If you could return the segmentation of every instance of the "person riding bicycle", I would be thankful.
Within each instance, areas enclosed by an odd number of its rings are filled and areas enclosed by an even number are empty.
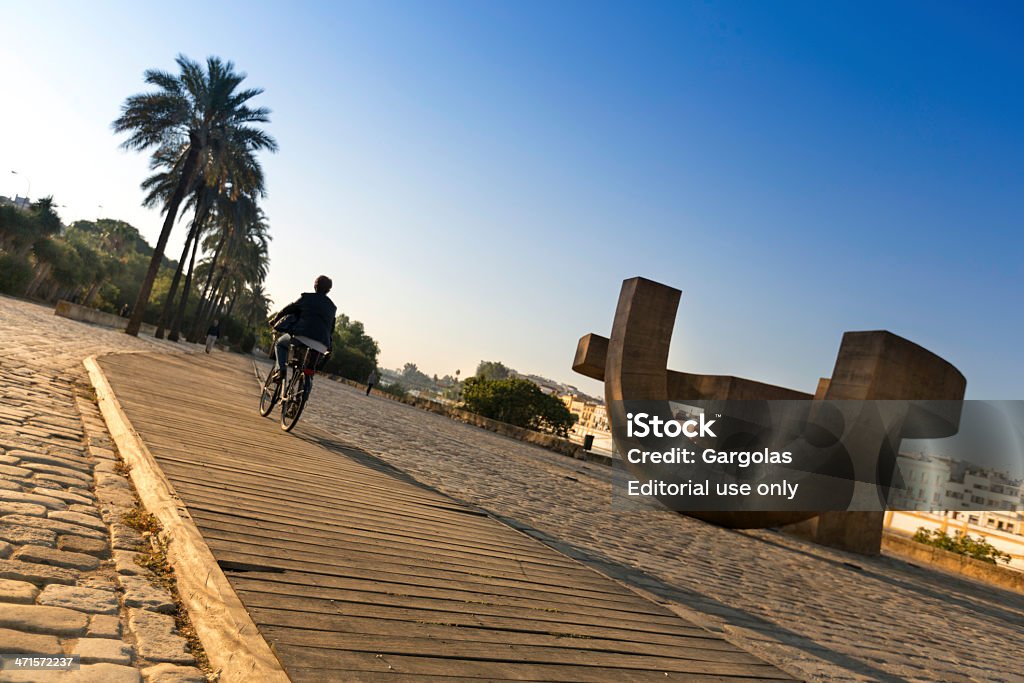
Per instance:
[[[277,328],[280,322],[288,316],[295,316],[295,320],[276,341],[275,346],[278,377],[283,379],[285,375],[288,349],[293,339],[322,354],[330,352],[335,324],[336,306],[327,295],[332,287],[332,280],[324,274],[315,279],[313,293],[303,293],[298,300],[286,306],[270,319],[271,326]]]

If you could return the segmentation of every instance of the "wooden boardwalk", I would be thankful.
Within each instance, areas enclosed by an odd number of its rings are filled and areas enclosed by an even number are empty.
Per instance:
[[[257,415],[258,387],[248,359],[231,354],[190,356],[118,355],[100,358],[101,365],[125,412],[185,504],[231,584],[293,681],[501,681],[722,681],[791,680],[784,673],[598,573],[476,510],[438,493],[301,421],[292,434],[281,432],[277,420]]]

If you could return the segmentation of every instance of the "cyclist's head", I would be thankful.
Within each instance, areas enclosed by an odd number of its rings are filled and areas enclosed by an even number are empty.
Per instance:
[[[315,293],[325,294],[329,293],[333,285],[332,281],[328,276],[322,275],[317,277],[314,284]]]

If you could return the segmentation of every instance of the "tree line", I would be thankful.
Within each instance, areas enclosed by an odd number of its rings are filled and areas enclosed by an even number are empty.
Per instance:
[[[261,126],[269,122],[269,109],[251,104],[263,89],[242,87],[246,74],[237,72],[232,62],[210,56],[203,65],[179,54],[176,73],[147,69],[143,79],[153,90],[127,97],[113,126],[115,133],[127,135],[120,146],[128,150],[149,152],[152,174],[141,183],[146,207],[159,208],[165,217],[155,246],[150,246],[131,225],[117,220],[78,221],[64,227],[51,197],[38,201],[25,210],[12,206],[0,206],[0,291],[50,302],[63,298],[113,313],[128,313],[127,334],[137,335],[143,322],[155,325],[157,338],[200,340],[215,319],[236,348],[248,352],[259,340],[269,348],[271,332],[266,325],[270,302],[264,286],[269,267],[270,222],[259,203],[267,193],[259,152],[277,152],[278,144]],[[335,332],[335,352],[326,370],[363,380],[376,365],[379,348],[360,323],[341,314]],[[180,221],[187,231],[179,260],[168,260],[164,252],[171,232]]]

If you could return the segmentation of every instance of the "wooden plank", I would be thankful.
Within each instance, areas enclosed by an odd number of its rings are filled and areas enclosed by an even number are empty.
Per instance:
[[[490,683],[509,683],[513,681],[529,681],[546,682],[551,678],[531,678],[526,676],[517,679],[501,678],[485,675],[474,677],[459,675],[407,674],[409,673],[354,671],[348,670],[300,667],[293,667],[290,671],[294,683],[383,683],[479,683],[483,681]],[[685,683],[763,683],[763,678],[685,675]],[[649,678],[647,680],[669,681],[682,679],[661,674],[661,677]]]
[[[377,548],[383,539],[394,547],[394,553],[406,557],[405,553],[424,554],[454,564],[476,563],[497,568],[528,567],[530,572],[566,575],[578,573],[578,567],[553,565],[546,562],[546,557],[539,552],[527,553],[509,551],[504,553],[487,549],[481,550],[470,545],[447,543],[434,537],[418,538],[406,532],[397,536],[385,530],[351,528],[339,520],[323,529],[314,528],[298,520],[272,519],[270,515],[247,509],[230,514],[215,507],[211,494],[192,493],[191,497],[197,502],[191,508],[212,528],[259,535],[272,533],[280,535],[280,540],[311,547],[334,547],[335,543],[342,542],[355,549],[363,546]]]
[[[421,548],[427,551],[453,557],[471,557],[484,564],[515,566],[530,565],[534,571],[562,575],[568,572],[593,585],[607,585],[607,581],[597,575],[573,565],[551,562],[551,550],[538,542],[530,549],[502,549],[500,545],[483,543],[474,546],[469,539],[453,539],[451,534],[426,533],[418,534],[415,527],[388,527],[368,524],[365,520],[354,524],[346,516],[308,518],[283,511],[278,513],[271,507],[249,502],[244,499],[189,487],[178,486],[179,490],[193,501],[192,508],[206,515],[211,520],[220,519],[227,523],[231,520],[237,520],[239,524],[253,526],[259,523],[264,529],[278,531],[291,537],[315,537],[360,542],[387,540],[397,545],[405,546],[403,550]]]
[[[397,540],[385,536],[357,542],[334,537],[348,549],[347,559],[355,564],[365,555],[370,555],[383,571],[393,571],[392,567],[406,568],[412,566],[422,570],[432,569],[478,576],[498,577],[526,584],[533,584],[560,589],[572,594],[607,601],[636,605],[638,600],[623,589],[619,592],[609,592],[598,590],[605,587],[592,576],[577,571],[555,572],[531,566],[524,562],[501,563],[472,556],[423,552],[418,545],[410,548]],[[212,538],[265,549],[268,557],[302,557],[317,561],[337,555],[337,549],[327,544],[311,544],[296,540],[291,535],[274,542],[266,537],[267,532],[289,533],[286,529],[267,528],[261,535],[258,527],[233,523],[234,517],[203,509],[195,509],[192,514]]]
[[[320,588],[270,580],[252,580],[245,572],[237,576],[236,587],[240,590],[258,591],[274,595],[327,600],[333,603],[345,603],[457,612],[469,612],[475,615],[518,616],[529,619],[547,617],[553,617],[568,624],[604,624],[610,626],[624,624],[648,627],[654,624],[672,626],[672,632],[678,633],[678,619],[674,620],[657,615],[608,611],[603,614],[590,614],[571,611],[558,607],[570,607],[571,603],[544,603],[559,606],[529,607],[518,605],[512,606],[492,601],[471,601],[411,595],[401,592],[388,593]]]
[[[695,657],[675,657],[667,650],[657,655],[564,647],[529,645],[510,641],[502,643],[472,641],[464,639],[409,637],[399,627],[393,632],[384,638],[359,634],[341,634],[298,630],[267,630],[264,635],[278,648],[282,645],[293,645],[322,650],[335,651],[365,652],[375,654],[432,657],[442,654],[447,658],[472,660],[514,662],[538,664],[566,664],[587,667],[720,675],[749,674],[751,669],[742,670],[742,666],[757,667],[765,665],[746,653],[714,651],[698,651]]]
[[[488,584],[539,591],[547,597],[566,593],[556,587],[510,580],[482,573],[476,575],[466,572],[459,573],[438,571],[419,568],[397,567],[376,562],[372,559],[347,556],[334,558],[329,561],[316,561],[308,559],[292,559],[280,557],[268,558],[263,548],[240,549],[237,544],[220,542],[213,539],[210,547],[217,549],[217,558],[233,563],[259,565],[276,569],[323,574],[329,576],[344,576],[371,580],[379,576],[394,582],[420,582],[426,579],[437,579],[435,585],[442,586],[446,583],[458,582],[461,586],[478,588],[480,592],[486,594]]]
[[[469,604],[463,610],[445,610],[382,605],[378,603],[359,603],[347,601],[332,601],[309,597],[283,595],[248,589],[240,576],[229,577],[239,594],[245,596],[244,601],[249,608],[261,607],[306,612],[312,626],[321,615],[328,616],[337,615],[374,617],[383,619],[404,620],[416,623],[441,624],[508,630],[520,630],[541,633],[559,633],[576,635],[588,635],[582,629],[599,629],[588,633],[600,634],[600,629],[605,628],[632,632],[634,638],[643,639],[649,634],[683,637],[690,635],[685,629],[662,625],[646,625],[636,622],[628,622],[575,615],[568,616],[552,613],[488,614],[484,610],[472,611]]]
[[[666,647],[665,643],[643,641],[632,638],[628,640],[594,637],[574,637],[558,634],[474,628],[454,628],[430,624],[399,622],[354,616],[336,616],[331,621],[331,630],[314,630],[304,621],[305,613],[282,610],[266,610],[267,619],[261,628],[268,638],[291,643],[292,639],[324,637],[328,638],[347,637],[354,634],[379,639],[389,637],[399,626],[403,635],[440,640],[463,640],[486,643],[506,643],[614,652],[686,657],[691,650],[699,650],[697,658],[713,658],[741,655],[750,657],[745,653],[738,653],[735,647],[719,639],[704,636],[681,639],[674,636],[670,640],[672,647]],[[739,661],[734,658],[723,661]],[[296,644],[304,641],[294,640]]]
[[[424,674],[441,675],[457,673],[461,675],[478,672],[495,677],[504,677],[522,680],[557,681],[583,681],[596,682],[690,680],[690,676],[711,675],[747,678],[755,677],[759,680],[792,680],[772,667],[763,665],[746,668],[709,663],[695,662],[691,672],[674,672],[663,670],[639,670],[626,667],[592,667],[584,665],[531,663],[499,658],[501,653],[495,653],[492,659],[476,660],[442,656],[440,652],[432,656],[334,650],[279,644],[274,649],[283,656],[300,660],[305,668],[346,666],[355,671],[395,672],[401,674]],[[721,673],[705,671],[703,666],[728,670]]]
[[[266,581],[281,585],[290,584],[311,589],[320,588],[429,597],[449,597],[469,603],[481,602],[499,604],[533,606],[571,613],[598,615],[620,612],[631,613],[627,610],[603,606],[597,602],[584,604],[579,599],[571,599],[571,607],[566,607],[567,602],[558,602],[556,598],[530,591],[524,591],[497,586],[489,590],[471,591],[465,585],[448,582],[415,583],[415,580],[404,581],[399,577],[392,581],[382,581],[378,578],[365,579],[288,570],[283,572],[247,571],[237,574],[237,578],[249,581]],[[719,639],[706,631],[682,621],[679,625],[691,635]],[[651,603],[648,607],[656,610],[658,605]],[[648,608],[646,604],[640,608]]]

